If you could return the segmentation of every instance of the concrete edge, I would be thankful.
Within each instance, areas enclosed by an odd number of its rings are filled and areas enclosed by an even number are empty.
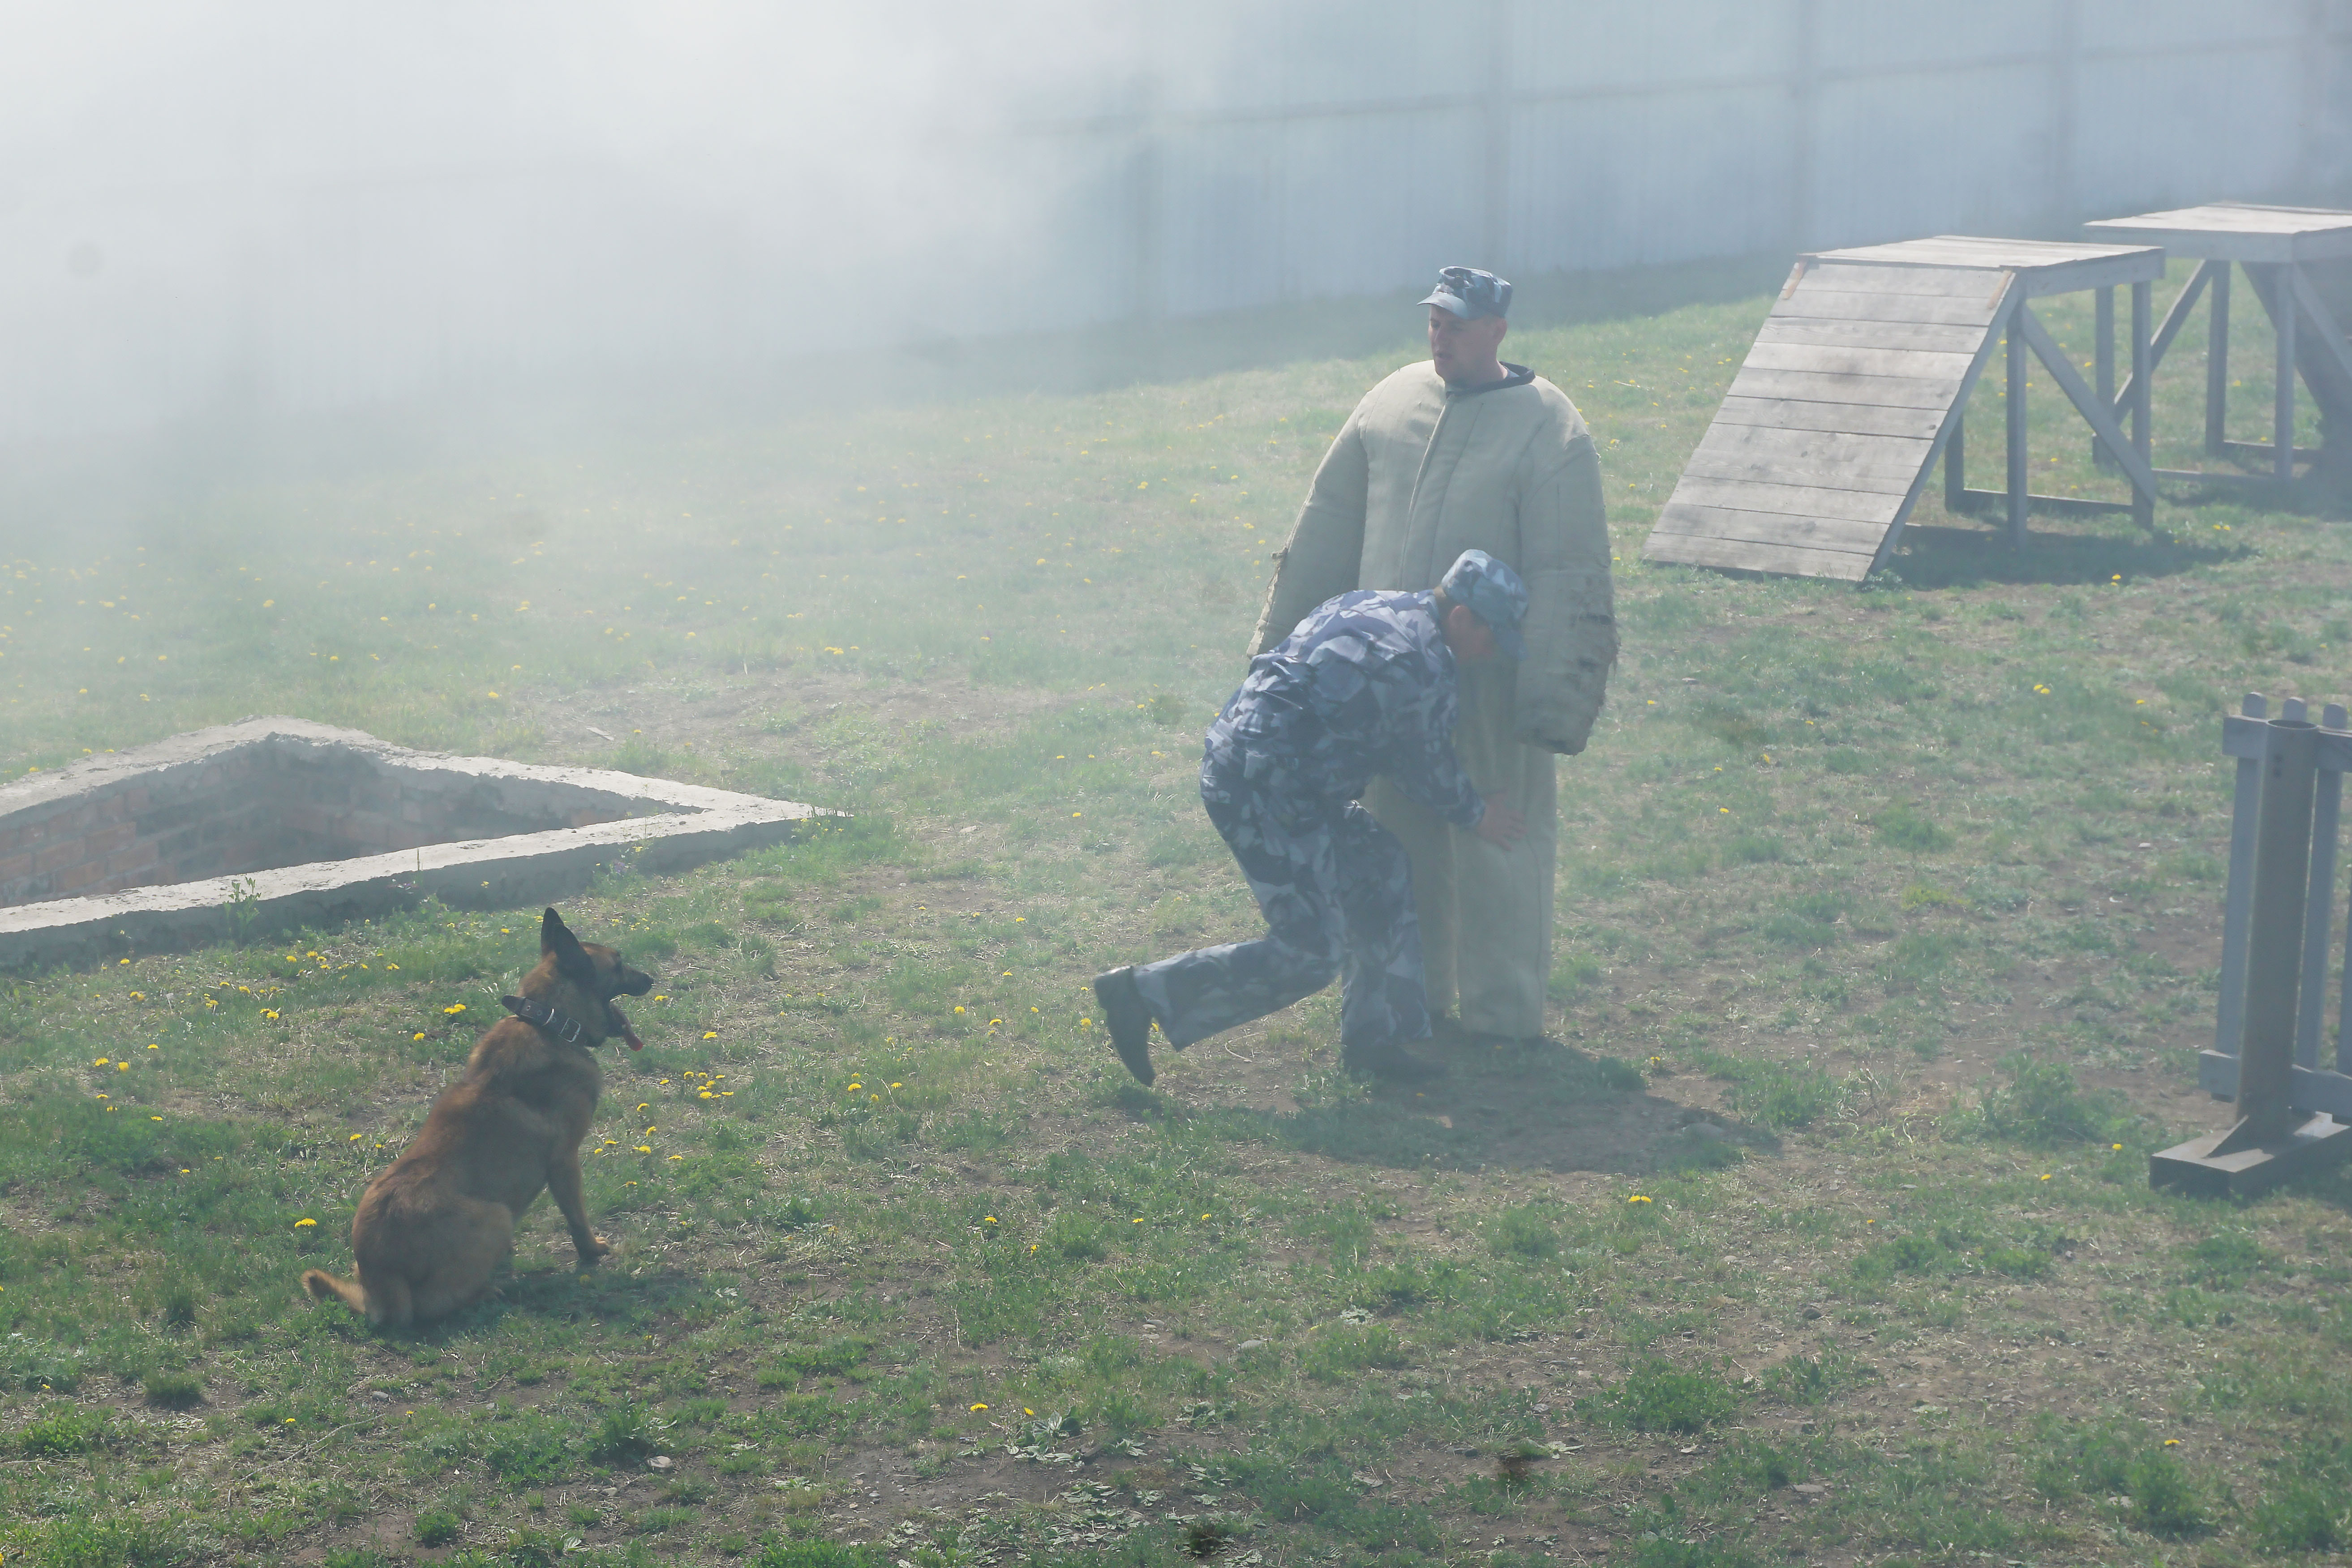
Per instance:
[[[430,897],[455,906],[508,908],[558,899],[583,890],[601,869],[664,874],[793,839],[805,821],[835,814],[810,806],[736,797],[751,808],[640,819],[260,872],[247,877],[221,878],[25,905],[0,912],[0,969],[45,968],[113,955],[181,948],[335,924],[418,905]],[[239,900],[236,883],[249,883],[249,896]]]
[[[248,746],[275,741],[305,747],[342,748],[369,755],[384,768],[582,789],[691,810],[716,810],[761,801],[761,797],[604,769],[558,767],[421,751],[396,746],[362,732],[282,716],[263,716],[190,732],[127,750],[83,758],[62,768],[0,784],[0,821],[16,813],[129,782],[139,776],[174,768],[199,765]]]

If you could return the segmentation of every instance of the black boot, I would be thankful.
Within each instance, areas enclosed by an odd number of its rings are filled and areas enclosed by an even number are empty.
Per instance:
[[[1444,1070],[1419,1058],[1396,1041],[1343,1046],[1341,1053],[1341,1068],[1351,1076],[1373,1078],[1394,1083],[1424,1083],[1442,1075]]]
[[[1124,967],[1097,975],[1092,984],[1112,1043],[1123,1063],[1139,1083],[1149,1086],[1157,1075],[1150,1056],[1149,1042],[1153,1019],[1137,987],[1132,967]]]

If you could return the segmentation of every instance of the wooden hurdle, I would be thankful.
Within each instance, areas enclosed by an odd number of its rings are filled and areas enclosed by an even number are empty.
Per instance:
[[[2344,772],[2352,768],[2352,733],[2344,706],[2329,705],[2314,725],[2301,699],[2285,699],[2272,718],[2265,697],[2246,695],[2240,714],[2223,719],[2223,751],[2238,761],[2214,1048],[2200,1056],[2200,1084],[2217,1097],[2233,1099],[2238,1117],[2232,1127],[2150,1155],[2150,1184],[2202,1196],[2242,1196],[2352,1157],[2352,918],[2348,920],[2334,1070],[2320,1066]]]

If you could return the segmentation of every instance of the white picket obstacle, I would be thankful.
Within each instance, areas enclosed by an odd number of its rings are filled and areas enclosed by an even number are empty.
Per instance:
[[[2200,1082],[2210,1093],[2236,1102],[2237,1120],[2231,1128],[2150,1155],[2151,1185],[2208,1196],[2245,1195],[2352,1157],[2352,917],[2348,917],[2334,1067],[2320,1066],[2344,773],[2352,769],[2352,735],[2345,707],[2329,705],[2315,725],[2302,699],[2285,699],[2274,718],[2258,693],[2223,720],[2223,751],[2238,760],[2214,1049],[2200,1053]]]

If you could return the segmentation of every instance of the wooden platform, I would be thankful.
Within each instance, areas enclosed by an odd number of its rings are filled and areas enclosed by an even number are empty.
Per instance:
[[[2126,282],[2143,287],[2162,272],[2162,252],[2153,247],[1944,237],[1823,253],[1801,257],[1643,550],[1645,560],[1859,580],[1889,554],[1931,468],[1958,428],[1961,407],[2004,331],[2031,298]],[[2011,463],[2013,488],[2022,495],[2022,462]]]
[[[2224,203],[2086,224],[2096,236],[2161,244],[2171,253],[2200,259],[2200,265],[2173,305],[2154,340],[2153,361],[2159,364],[2202,293],[2210,298],[2205,447],[2209,455],[2265,463],[2273,485],[2294,483],[2297,460],[2326,460],[2336,470],[2352,473],[2352,457],[2340,451],[2324,454],[2294,446],[2297,372],[2321,408],[2324,427],[2338,434],[2352,424],[2352,348],[2338,313],[2352,265],[2352,212]],[[2233,264],[2242,269],[2276,332],[2271,443],[2231,441],[2227,434],[2231,274]],[[2159,476],[2238,486],[2245,478],[2235,473],[2162,470]]]
[[[2352,258],[2352,211],[2219,203],[2189,208],[2087,223],[2083,226],[2101,239],[2161,245],[2171,254],[2197,258],[2260,263],[2293,263]]]

